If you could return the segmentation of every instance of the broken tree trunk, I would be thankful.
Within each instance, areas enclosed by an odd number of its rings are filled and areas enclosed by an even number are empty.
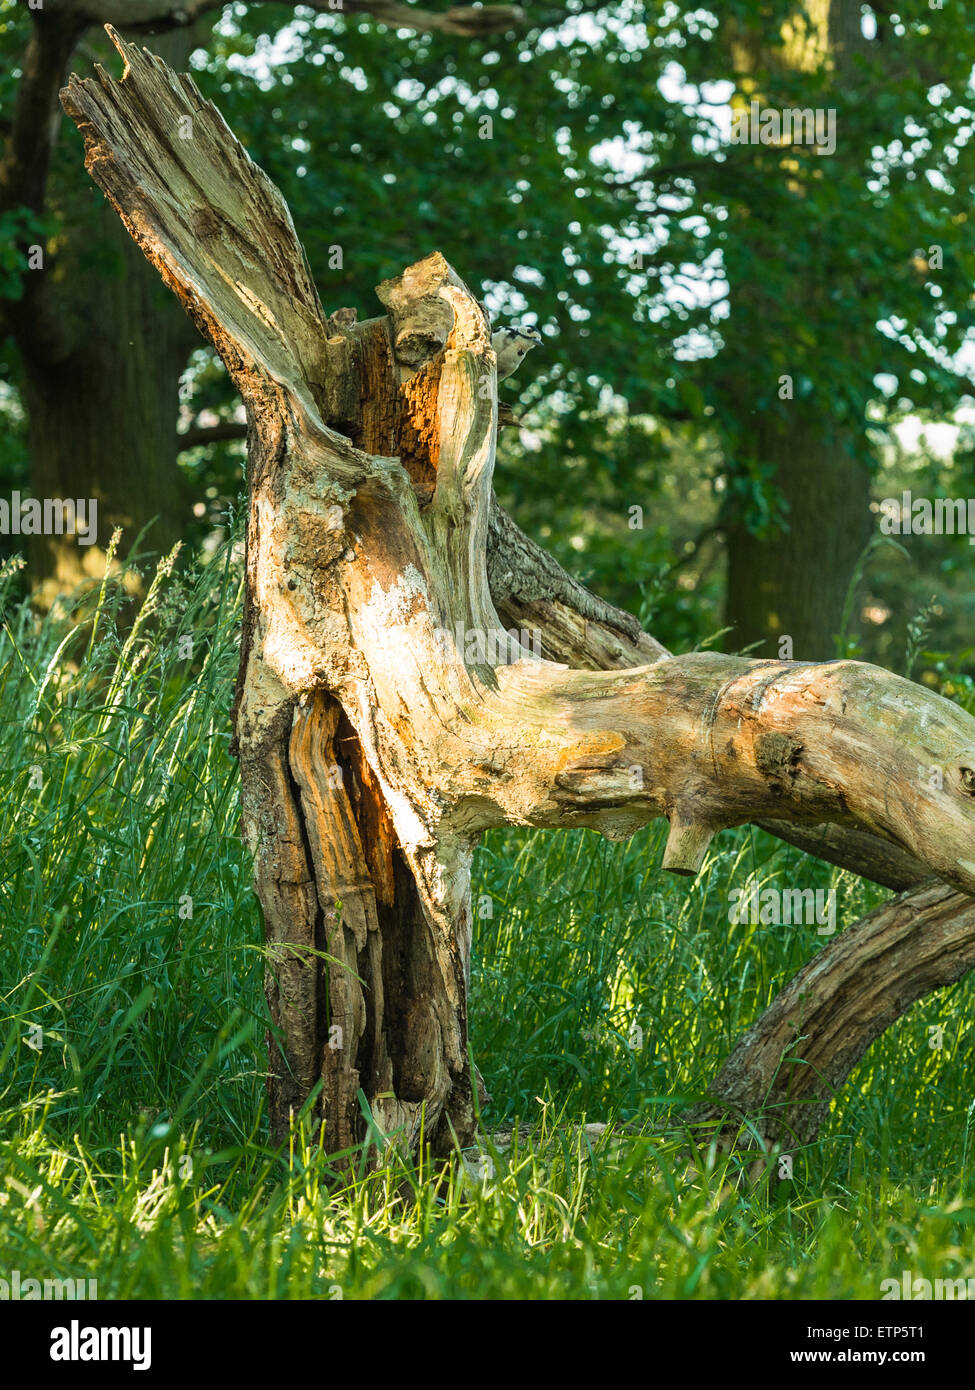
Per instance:
[[[409,1149],[426,1137],[438,1150],[472,1138],[477,1108],[467,1041],[471,858],[479,834],[497,824],[591,828],[618,839],[657,816],[670,819],[664,868],[693,875],[716,830],[760,819],[823,838],[824,824],[858,836],[861,858],[890,851],[889,875],[935,874],[963,894],[975,893],[975,719],[924,689],[865,664],[760,662],[708,653],[676,657],[536,557],[493,512],[492,482],[498,419],[496,364],[483,309],[439,253],[427,257],[377,289],[386,314],[359,324],[347,309],[325,318],[284,200],[189,79],[112,35],[127,64],[123,79],[72,80],[61,100],[86,137],[87,164],[139,245],[225,360],[250,420],[247,592],[235,718],[245,828],[267,932],[269,998],[275,1029],[270,1082],[272,1135],[283,1137],[291,1114],[313,1095],[331,1153],[361,1142],[367,1121]],[[529,605],[530,625],[544,631],[541,660],[524,633],[509,633],[496,608],[503,595]],[[558,646],[596,650],[595,662],[564,660]]]

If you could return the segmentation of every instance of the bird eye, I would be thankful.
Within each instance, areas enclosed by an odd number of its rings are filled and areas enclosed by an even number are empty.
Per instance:
[[[525,350],[523,349],[518,351],[518,356],[522,358],[525,354]]]

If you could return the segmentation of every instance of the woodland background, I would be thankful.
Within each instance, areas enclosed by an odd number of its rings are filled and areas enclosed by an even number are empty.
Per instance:
[[[672,651],[710,644],[772,657],[787,634],[798,658],[862,657],[923,681],[975,711],[973,552],[964,537],[879,539],[877,504],[886,496],[975,497],[972,185],[975,6],[830,2],[527,6],[526,16],[485,35],[406,28],[407,7],[242,5],[168,4],[49,0],[41,11],[0,2],[0,494],[99,498],[99,545],[34,544],[0,536],[4,566],[0,725],[4,747],[0,1045],[6,1201],[0,1200],[0,1241],[8,1266],[99,1277],[104,1295],[227,1296],[629,1296],[874,1296],[887,1275],[965,1272],[972,1222],[969,985],[924,1002],[874,1047],[848,1086],[841,1118],[798,1164],[796,1182],[724,1200],[720,1159],[675,1201],[676,1150],[566,1147],[551,1118],[658,1118],[702,1083],[783,981],[818,947],[814,929],[728,928],[727,896],[750,881],[837,888],[849,922],[883,894],[748,829],[723,835],[695,885],[660,883],[655,827],[619,848],[588,836],[491,835],[479,859],[485,914],[476,944],[474,1042],[500,1118],[544,1115],[539,1137],[483,1179],[457,1166],[443,1190],[408,1172],[420,1200],[405,1210],[399,1170],[328,1198],[313,1136],[299,1137],[286,1165],[262,1147],[260,927],[236,825],[235,765],[226,753],[240,595],[238,540],[244,461],[242,421],[226,376],[84,171],[80,136],[50,112],[67,72],[118,65],[99,26],[107,20],[191,74],[288,199],[326,309],[379,313],[373,286],[439,248],[501,321],[535,322],[546,341],[502,392],[522,423],[502,432],[496,486],[501,502],[577,576],[639,617]],[[767,106],[836,108],[836,154],[727,143],[732,106],[755,95]],[[96,620],[66,597],[80,580],[100,584],[113,526],[128,567],[102,585]],[[154,561],[180,540],[182,555],[153,580]],[[44,269],[26,269],[29,246],[44,246]],[[186,665],[176,639],[189,632],[197,655]],[[794,400],[778,399],[781,375],[793,377]]]

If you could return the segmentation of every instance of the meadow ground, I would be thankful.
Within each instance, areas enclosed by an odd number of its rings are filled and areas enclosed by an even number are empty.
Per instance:
[[[263,1122],[265,1008],[260,923],[238,825],[236,765],[227,752],[241,590],[239,571],[228,549],[179,579],[162,568],[125,639],[115,635],[122,587],[105,584],[95,624],[39,623],[10,597],[16,575],[6,573],[0,641],[0,740],[6,773],[0,793],[0,1276],[96,1279],[99,1298],[878,1298],[885,1277],[950,1278],[975,1274],[971,979],[920,1002],[871,1049],[840,1096],[818,1141],[793,1155],[793,1179],[734,1184],[735,1161],[705,1154],[692,1174],[679,1136],[664,1131],[706,1087],[735,1040],[822,941],[815,926],[731,925],[730,892],[754,883],[836,889],[840,928],[885,895],[750,828],[719,835],[696,882],[661,875],[662,836],[655,825],[619,846],[590,833],[497,832],[486,837],[476,859],[472,1045],[492,1097],[486,1130],[522,1120],[533,1132],[474,1176],[460,1159],[409,1167],[396,1159],[339,1186],[303,1122],[283,1156],[268,1149]],[[578,1131],[579,1121],[637,1122],[644,1135],[592,1143]]]

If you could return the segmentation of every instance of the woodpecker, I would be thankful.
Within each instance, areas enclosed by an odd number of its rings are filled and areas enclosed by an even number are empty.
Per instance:
[[[497,380],[502,381],[514,373],[527,353],[541,342],[541,334],[533,327],[506,327],[492,334],[492,345],[497,357]]]

